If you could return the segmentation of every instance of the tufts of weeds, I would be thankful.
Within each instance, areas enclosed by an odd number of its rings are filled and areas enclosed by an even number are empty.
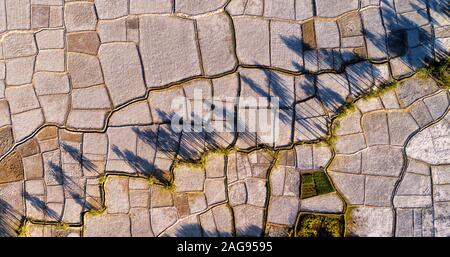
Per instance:
[[[433,68],[431,72],[431,76],[437,80],[441,85],[442,86],[447,89],[450,89],[450,58],[446,60],[441,62]]]
[[[419,70],[416,74],[418,76],[423,78],[430,77],[434,79],[440,86],[446,89],[450,89],[450,58],[448,58],[437,62],[436,62],[430,65]]]
[[[330,131],[328,136],[325,140],[325,142],[329,145],[333,145],[336,141],[336,130],[339,129],[340,125],[340,120],[346,116],[349,113],[355,110],[356,110],[356,106],[354,102],[350,103],[348,103],[340,108],[336,113],[336,116],[333,121],[331,125]]]
[[[98,181],[99,185],[102,185],[106,182],[107,176],[104,174],[98,177]]]
[[[366,100],[375,97],[379,97],[384,94],[396,88],[399,84],[399,82],[397,81],[392,81],[392,82],[381,85],[377,88],[364,95],[364,96],[361,98]]]
[[[174,192],[176,190],[176,186],[175,183],[171,182],[173,183],[170,183],[163,185],[164,189],[168,190],[169,191]]]
[[[27,237],[28,235],[28,221],[25,220],[20,226],[17,230],[18,237]]]
[[[69,229],[69,225],[65,223],[58,223],[57,225],[56,223],[55,229],[65,231]]]
[[[93,216],[96,216],[104,214],[104,213],[106,210],[107,209],[103,207],[103,208],[96,210],[90,210],[88,213]]]
[[[157,179],[152,176],[149,176],[147,180],[148,184],[151,186],[157,184],[158,184],[157,181]]]

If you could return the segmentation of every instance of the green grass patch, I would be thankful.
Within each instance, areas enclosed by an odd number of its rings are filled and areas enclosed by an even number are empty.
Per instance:
[[[336,131],[340,128],[340,121],[348,114],[356,110],[356,106],[354,101],[350,103],[346,103],[345,105],[338,109],[336,113],[336,117],[333,121],[331,125],[330,131],[328,136],[325,140],[325,143],[329,145],[334,145],[337,139]]]
[[[315,171],[317,172],[302,174],[301,179],[301,198],[304,199],[315,196],[323,194],[326,194],[334,191],[334,189],[325,173],[321,171]]]
[[[297,231],[296,236],[299,237],[342,237],[344,230],[344,220],[343,215],[329,215],[307,214],[301,214],[299,218],[299,222],[297,226]]]
[[[106,209],[107,208],[103,208],[96,210],[94,209],[89,211],[88,214],[92,216],[96,216],[103,215],[105,213]]]
[[[436,62],[430,65],[419,70],[416,74],[417,77],[423,78],[430,77],[437,81],[443,88],[450,89],[450,58],[447,59],[439,61],[441,62]]]
[[[446,60],[438,63],[436,64],[438,65],[432,66],[431,71],[431,76],[437,80],[444,88],[449,89],[450,89],[450,58]]]
[[[306,174],[302,175],[302,184],[314,184],[314,178],[312,174]]]
[[[329,193],[334,191],[334,190],[327,176],[324,172],[314,172],[313,175],[316,188],[317,191],[319,195]]]
[[[363,96],[363,97],[361,98],[366,100],[375,97],[379,97],[390,91],[394,89],[399,85],[398,82],[399,81],[392,81],[394,82],[387,83],[380,86],[376,89],[371,91]]]

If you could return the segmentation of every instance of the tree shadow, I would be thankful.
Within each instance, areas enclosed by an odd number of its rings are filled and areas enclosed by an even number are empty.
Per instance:
[[[29,202],[32,207],[42,212],[48,217],[54,220],[58,220],[62,218],[62,214],[60,215],[50,208],[47,205],[44,201],[35,196],[31,195],[27,192],[23,192],[23,196],[25,200]]]
[[[220,100],[219,101],[207,102],[206,104],[211,106],[211,111],[212,117],[204,122],[207,129],[206,138],[206,145],[207,149],[211,150],[226,149],[232,146],[236,138],[237,134],[236,128],[237,118],[235,114],[237,113],[237,103],[233,102],[231,107],[226,105],[228,103]]]
[[[205,230],[201,225],[196,223],[197,224],[190,224],[182,225],[177,228],[175,232],[175,237],[231,237],[236,236],[229,232],[214,230],[216,231]],[[262,236],[262,229],[254,225],[250,225],[244,229],[240,229],[236,234],[240,235],[242,237],[257,237]]]
[[[224,120],[214,120],[211,116],[207,117],[201,117],[192,112],[189,117],[190,120],[186,121],[181,118],[180,123],[183,129],[181,132],[175,132],[167,123],[162,130],[161,124],[157,131],[151,130],[144,131],[137,128],[132,129],[142,141],[150,145],[155,149],[165,154],[169,159],[174,160],[177,158],[186,161],[199,160],[202,154],[208,150],[228,148],[233,146],[238,138],[247,144],[251,147],[256,146],[258,141],[258,137],[256,133],[250,131],[246,123],[240,120],[237,113],[237,102],[233,106],[233,111],[228,108],[224,108],[211,102],[205,103],[211,106],[211,112],[216,112],[216,114],[224,114],[218,116],[227,118]],[[217,131],[212,122],[222,122],[221,128],[225,131]],[[198,132],[193,120],[200,121],[202,129]],[[158,109],[159,116],[168,117],[168,114]]]
[[[295,99],[296,103],[303,101],[307,99],[316,95],[316,83],[317,79],[315,75],[309,74],[303,74],[304,78],[303,81],[296,81],[300,78],[296,78],[295,85],[296,96]],[[297,100],[297,95],[299,95],[301,91],[306,96],[303,96],[298,99]]]
[[[280,36],[281,40],[286,46],[286,47],[294,52],[294,54],[301,58],[302,58],[302,63],[291,61],[292,66],[298,71],[303,71],[306,67],[310,72],[314,72],[330,70],[340,71],[344,64],[344,59],[341,54],[341,52],[333,49],[318,49],[314,46],[312,46],[304,41],[304,40],[296,36],[284,36]],[[309,68],[313,68],[312,70]]]
[[[178,133],[169,128],[169,126],[162,126],[160,125],[158,129],[156,138],[157,140],[156,142],[157,150],[160,151],[164,152],[169,158],[174,158],[176,157],[176,153],[178,150],[181,133]],[[162,117],[166,118],[170,120],[173,117],[167,113],[163,111],[158,109],[157,111],[159,116]],[[151,138],[155,138],[153,133]]]
[[[385,38],[379,35],[373,35],[366,31],[367,36],[375,39],[374,42],[381,42],[386,39],[387,53],[391,58],[398,58],[413,71],[415,71],[434,62],[444,58],[448,58],[448,51],[444,45],[438,40],[434,40],[435,36],[432,27],[441,26],[437,20],[433,18],[427,10],[422,8],[425,6],[431,11],[442,15],[448,18],[450,13],[448,5],[442,3],[446,1],[435,1],[419,0],[419,3],[410,3],[414,11],[406,14],[416,14],[417,19],[411,18],[404,14],[399,14],[395,12],[394,7],[386,3],[383,9],[381,7],[382,16],[386,29],[386,34]],[[427,20],[427,24],[419,24],[417,20]],[[379,45],[375,44],[379,49],[383,49]]]
[[[295,93],[294,91],[295,83],[293,79],[291,86],[277,73],[269,69],[262,69],[265,77],[265,80],[269,86],[269,92],[262,90],[262,86],[252,79],[246,76],[241,75],[242,81],[252,89],[260,97],[266,98],[270,104],[274,97],[278,99],[279,106],[270,106],[273,108],[279,108],[280,112],[280,116],[279,117],[282,122],[286,124],[292,124],[292,112],[286,111],[290,108],[293,108],[295,103]],[[263,107],[258,106],[258,108],[266,108],[268,107]]]
[[[143,158],[138,156],[132,152],[128,150],[121,151],[116,145],[112,145],[112,151],[123,160],[139,174],[147,176],[151,176],[161,183],[167,185],[170,183],[156,167],[155,169],[155,165],[151,163],[147,160]]]
[[[298,71],[302,71],[304,68],[303,57],[304,59],[303,50],[304,49],[308,49],[311,47],[306,43],[305,43],[303,39],[301,39],[297,36],[282,36],[284,35],[280,36],[280,37],[282,41],[288,48],[289,49],[293,51],[295,55],[296,55],[302,59],[302,63],[299,63],[295,61],[291,61],[292,66]]]
[[[70,177],[71,176],[66,175],[61,166],[56,164],[50,161],[47,163],[50,168],[51,173],[57,184],[62,186],[65,192],[64,194],[66,195],[66,193],[79,205],[85,209],[89,209],[89,210],[95,207],[87,201],[86,202],[86,197],[89,197],[96,202],[95,205],[102,205],[95,197],[88,194],[84,187],[80,186],[77,182]],[[81,195],[80,192],[81,192],[86,195]]]
[[[420,0],[421,3],[425,3],[429,9],[437,13],[441,14],[445,17],[450,17],[450,2],[447,0],[441,0],[443,1],[437,0]],[[441,26],[446,25],[444,24],[440,24],[438,20],[437,20],[432,17],[430,17],[430,21],[434,24]],[[417,6],[415,3],[411,3],[413,7],[417,8]]]
[[[375,78],[380,79],[380,73],[374,73],[375,69],[374,65],[367,61],[363,61],[365,62],[361,62],[347,66],[346,69],[346,73],[347,79],[349,84],[350,94],[351,95],[356,98],[371,91],[375,85]]]
[[[241,76],[242,82],[243,82],[247,85],[259,96],[267,99],[267,102],[269,99],[269,93],[262,89],[262,86],[255,82],[252,78],[242,75]],[[258,63],[255,65],[259,65]]]
[[[22,215],[17,212],[9,203],[2,199],[0,199],[0,237],[13,237],[18,236],[18,234],[17,229],[20,227],[21,223],[21,217]]]
[[[394,57],[404,56],[408,51],[407,52],[408,48],[407,42],[408,44],[408,38],[407,31],[402,29],[401,30],[397,30],[392,32],[393,33],[388,33],[388,37],[387,40],[388,44],[387,47],[390,57]]]
[[[311,141],[323,138],[327,133],[328,131],[328,127],[327,118],[323,117],[323,120],[319,117],[314,117],[316,118],[300,119],[296,120],[295,125],[296,123],[296,127],[300,132],[300,141]],[[306,131],[301,131],[304,130]]]
[[[82,168],[84,168],[89,171],[93,172],[97,172],[99,174],[96,169],[96,165],[90,160],[84,156],[82,154],[79,149],[65,143],[61,143],[61,145],[62,149],[70,155],[72,159],[73,159],[79,163],[81,164]]]
[[[323,109],[318,110],[316,106],[312,105],[306,107],[307,101],[313,99],[316,89],[316,81],[315,76],[308,76],[307,79],[313,85],[309,91],[313,96],[308,98],[302,102],[304,108],[300,109],[301,115],[295,112],[298,110],[295,107],[297,103],[295,93],[295,80],[292,85],[287,82],[278,74],[274,71],[267,69],[263,69],[265,79],[269,85],[269,94],[262,90],[262,86],[258,85],[255,81],[250,78],[242,76],[244,82],[248,84],[254,91],[262,97],[276,97],[280,100],[279,117],[280,121],[290,128],[301,129],[308,141],[317,139],[322,137],[327,133],[328,127],[328,118]],[[338,110],[347,100],[327,85],[319,85],[322,86],[319,93],[324,104],[332,109]],[[256,140],[253,134],[243,135],[249,143]],[[349,87],[346,80],[344,85],[340,84],[343,82],[335,80],[338,83],[348,91]]]
[[[346,100],[342,95],[335,90],[329,87],[329,85],[325,83],[320,80],[317,81],[318,96],[319,100],[326,106],[329,111],[335,111],[345,104]],[[342,85],[341,81],[334,80],[338,85],[339,86],[344,87],[347,91],[349,90],[349,86],[348,84]]]
[[[414,29],[417,30],[418,38],[420,45],[410,55],[410,62],[418,68],[420,68],[433,62],[449,58],[449,50],[438,40],[434,40],[436,36],[434,31],[438,28],[448,30],[448,25],[440,24],[439,21],[432,17],[430,13],[426,11],[421,11],[417,13],[423,18],[429,20],[429,24],[421,27],[417,26],[414,22],[406,18],[402,17],[402,22],[411,24]],[[442,1],[424,0],[419,0],[419,3],[425,4],[430,11],[446,17],[449,19],[450,15],[450,2],[447,0]],[[416,9],[421,8],[416,4],[412,2],[412,7]],[[415,54],[419,56],[419,58],[414,58]],[[433,59],[428,57],[435,55]],[[431,25],[433,25],[434,29],[431,29]]]

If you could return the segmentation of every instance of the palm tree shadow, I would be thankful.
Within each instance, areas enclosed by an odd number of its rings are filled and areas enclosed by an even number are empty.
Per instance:
[[[78,149],[72,146],[65,143],[61,143],[61,145],[62,149],[66,152],[76,161],[81,164],[81,166],[87,170],[92,172],[96,172],[96,165],[90,160],[84,156],[82,154]]]
[[[284,35],[280,36],[280,37],[282,41],[288,48],[294,52],[294,54],[301,58],[302,62],[303,63],[300,63],[296,61],[291,61],[292,66],[294,67],[296,71],[303,71],[304,69],[304,65],[303,60],[304,56],[303,53],[303,49],[310,49],[311,47],[302,39],[297,36],[282,36]]]
[[[61,167],[61,166],[50,161],[47,163],[50,169],[50,175],[54,178],[58,185],[61,185],[66,193],[65,194],[75,201],[79,205],[85,209],[89,210],[94,208],[94,206],[86,201],[85,197],[89,197],[97,203],[94,204],[100,206],[102,204],[98,200],[94,200],[96,197],[89,195],[85,189],[84,186],[80,186],[79,183],[65,173]],[[76,153],[77,157],[80,153]],[[57,219],[51,216],[49,217]]]
[[[160,170],[156,169],[154,164],[143,158],[128,150],[121,150],[115,145],[112,146],[112,151],[123,160],[139,174],[146,176],[150,176],[156,179],[160,183],[166,185],[170,183],[163,175]]]
[[[17,230],[20,226],[22,222],[22,215],[15,210],[14,209],[9,203],[2,199],[0,199],[0,237],[13,237],[18,236],[18,234]]]
[[[187,225],[182,225],[177,228],[174,235],[176,237],[231,237],[236,236],[231,233],[223,231],[216,231],[218,230],[212,231],[203,229],[199,224],[185,224]],[[256,237],[261,236],[262,232],[261,228],[254,225],[251,225],[236,232],[238,235],[242,235],[244,237]]]
[[[61,215],[60,215],[56,212],[48,207],[46,203],[42,200],[35,196],[31,195],[27,192],[24,192],[23,195],[24,199],[29,202],[32,207],[44,213],[45,215],[54,220],[58,220],[61,219]]]
[[[433,30],[442,25],[429,14],[432,12],[445,17],[449,17],[450,11],[449,5],[444,3],[449,1],[438,1],[418,0],[418,3],[410,3],[416,18],[413,16],[409,17],[403,14],[399,14],[394,11],[394,7],[387,4],[381,9],[383,19],[386,29],[386,36],[380,35],[374,35],[367,31],[366,32],[367,37],[372,38],[378,49],[383,50],[383,40],[387,46],[387,52],[391,58],[397,57],[412,70],[415,71],[434,62],[448,57],[449,52],[443,44],[438,40],[434,40],[435,36]],[[428,22],[425,24],[418,23],[420,20]],[[433,24],[434,29],[430,28]],[[425,8],[424,7],[428,8],[428,12]]]

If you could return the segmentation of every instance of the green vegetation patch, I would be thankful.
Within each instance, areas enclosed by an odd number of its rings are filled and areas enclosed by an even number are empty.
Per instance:
[[[343,215],[330,215],[308,214],[301,214],[297,226],[297,231],[296,236],[299,237],[342,237],[344,230],[344,220]]]
[[[450,89],[450,58],[447,58],[447,59],[437,63],[425,69],[429,71],[429,75],[433,78],[446,89]]]
[[[314,173],[313,174],[314,180],[316,187],[316,189],[319,195],[329,193],[334,191],[334,190],[327,176],[324,172],[316,172]]]
[[[18,237],[27,237],[28,235],[28,222],[29,221],[25,220],[23,222],[17,230],[17,233]]]
[[[334,189],[325,173],[321,171],[315,171],[317,172],[302,174],[301,179],[301,198],[303,199],[323,194],[329,193],[334,191]]]
[[[166,184],[163,185],[163,187],[167,190],[173,192],[176,190],[176,186],[174,182]]]
[[[430,77],[436,81],[441,87],[446,89],[450,89],[450,58],[449,58],[436,62],[435,62],[427,66],[420,69],[415,75],[419,77],[420,78],[425,78]]]
[[[64,223],[60,223],[56,224],[55,228],[56,230],[60,230],[65,231],[69,229],[70,227],[68,224]]]

